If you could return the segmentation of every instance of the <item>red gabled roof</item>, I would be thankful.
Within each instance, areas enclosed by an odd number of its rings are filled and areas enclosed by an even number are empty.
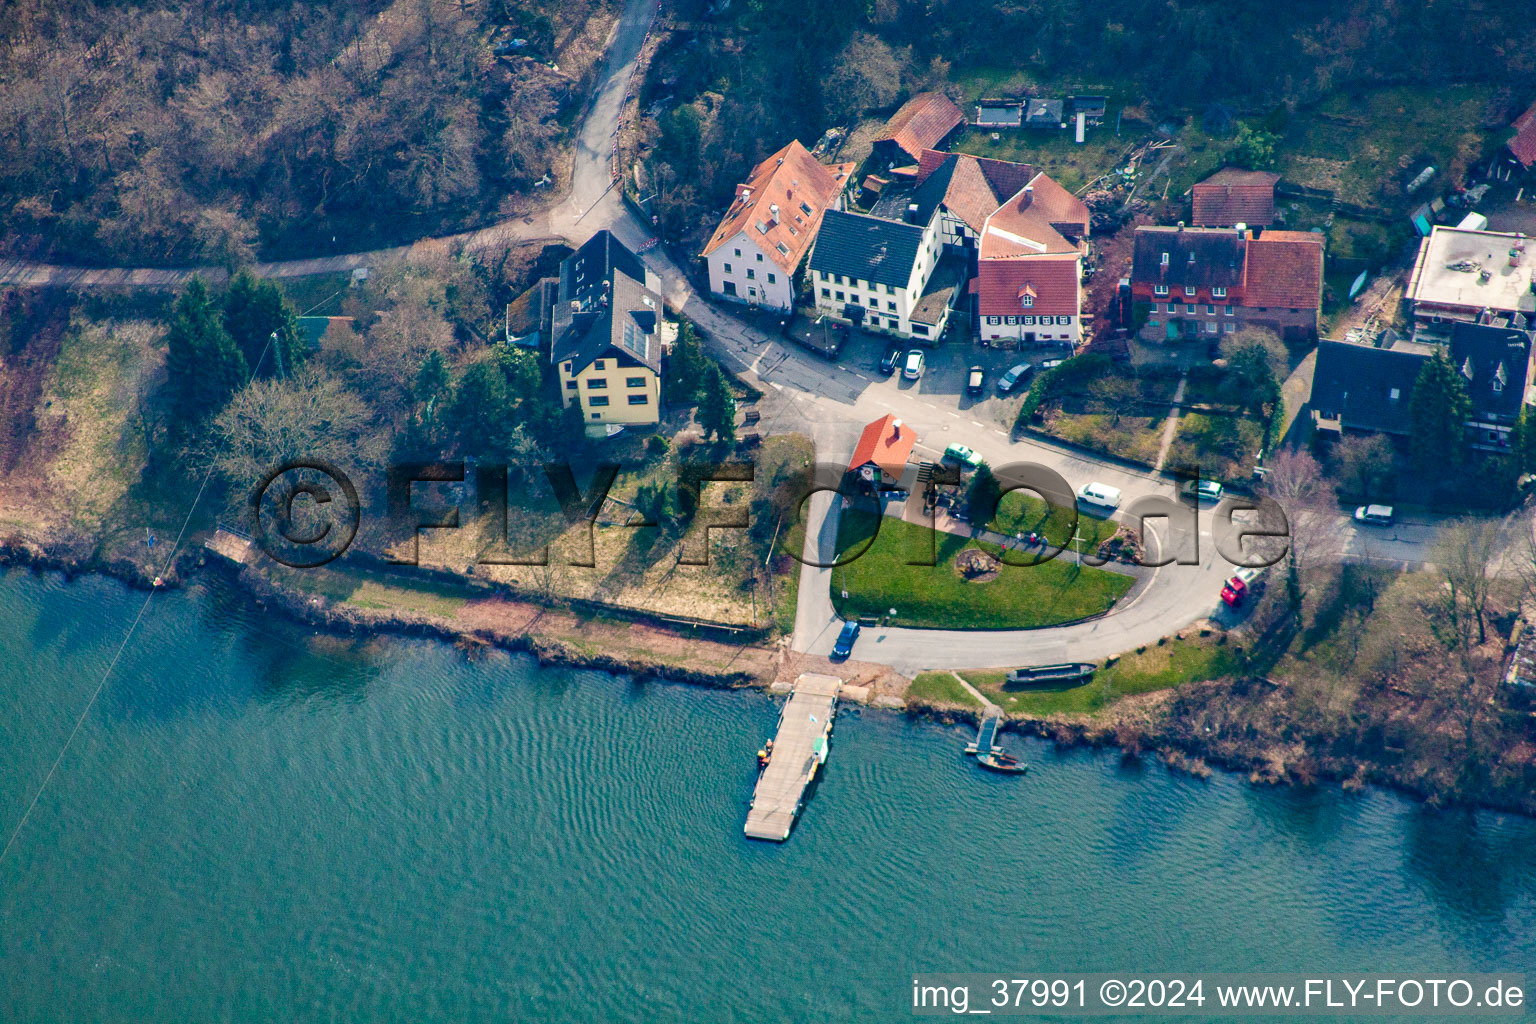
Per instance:
[[[1320,308],[1323,282],[1323,252],[1322,235],[1313,232],[1265,231],[1261,236],[1247,240],[1244,288],[1245,305],[1299,309]]]
[[[916,440],[915,431],[890,413],[866,426],[855,448],[849,466],[850,470],[855,472],[864,466],[874,462],[884,474],[898,479],[904,470]]]
[[[1508,144],[1509,150],[1522,165],[1528,169],[1536,165],[1536,104],[1534,104],[1512,123],[1516,133]]]
[[[875,142],[893,141],[902,151],[917,159],[923,151],[935,147],[952,131],[964,122],[963,112],[946,96],[938,91],[915,95],[892,116]]]
[[[853,170],[854,164],[821,165],[796,139],[755,167],[749,181],[736,187],[735,196],[722,221],[701,254],[705,257],[744,231],[759,249],[785,271],[792,273],[816,236],[823,214],[841,192]],[[776,217],[772,211],[773,206],[780,208]],[[808,214],[801,204],[811,207]]]
[[[1243,224],[1254,227],[1268,227],[1275,219],[1275,186],[1281,175],[1272,172],[1246,170],[1228,166],[1193,187],[1192,222],[1194,226],[1228,227]]]
[[[1087,206],[1043,172],[1033,177],[1026,188],[1003,203],[987,220],[981,235],[979,256],[981,260],[1038,255],[1045,253],[1079,253],[1079,245],[1066,236],[1086,237],[1089,226],[1089,212]]]
[[[947,170],[947,179],[942,179],[944,190],[942,201],[945,207],[978,234],[982,231],[986,220],[1004,202],[1018,193],[1035,175],[1034,169],[1029,165],[957,153],[946,153],[929,149],[921,153],[915,182],[921,188],[934,174]]]
[[[1079,311],[1079,262],[1075,255],[1050,255],[979,261],[977,274],[978,312],[981,316],[1052,315],[1077,315]],[[1033,304],[1023,306],[1021,296],[1033,292]]]

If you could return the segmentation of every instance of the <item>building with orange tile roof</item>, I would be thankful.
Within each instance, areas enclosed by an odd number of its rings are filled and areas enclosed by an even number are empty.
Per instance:
[[[924,150],[938,149],[951,133],[964,124],[963,112],[941,92],[926,92],[912,97],[888,121],[881,134],[873,142],[873,154],[889,166],[917,162]]]
[[[889,414],[865,426],[851,458],[848,470],[868,483],[877,486],[881,484],[894,485],[899,482],[905,470],[916,440],[915,431],[893,415]]]
[[[701,253],[707,264],[711,291],[723,298],[789,311],[795,303],[793,276],[815,239],[826,210],[836,208],[855,164],[825,165],[820,163],[797,141],[793,141],[755,167],[748,181],[736,187],[731,205]]]

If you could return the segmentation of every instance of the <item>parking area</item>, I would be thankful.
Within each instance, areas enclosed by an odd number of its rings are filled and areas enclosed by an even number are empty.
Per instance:
[[[986,348],[967,342],[949,342],[932,346],[920,346],[910,342],[851,329],[848,339],[836,361],[844,367],[869,376],[877,385],[915,390],[926,397],[954,400],[961,411],[978,406],[999,407],[1006,404],[1017,406],[1025,388],[1017,388],[1009,396],[999,397],[996,387],[997,379],[1010,367],[1026,362],[1038,367],[1044,360],[1065,357],[1063,346],[1043,346],[1011,351]],[[908,353],[914,350],[922,351],[924,364],[921,378],[915,382],[905,379],[902,372]],[[984,371],[983,393],[978,398],[966,394],[968,371],[971,366],[980,366]],[[901,350],[895,370],[887,377],[880,366],[886,353],[893,346]]]

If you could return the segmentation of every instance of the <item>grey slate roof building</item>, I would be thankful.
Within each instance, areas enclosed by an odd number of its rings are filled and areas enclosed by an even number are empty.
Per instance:
[[[1324,340],[1319,342],[1310,402],[1312,409],[1321,420],[1337,420],[1342,430],[1407,435],[1411,433],[1410,403],[1412,391],[1421,370],[1430,357],[1423,352],[1377,347],[1356,343]]]
[[[660,373],[661,347],[657,331],[662,303],[660,295],[647,285],[647,271],[639,258],[606,230],[597,233],[561,264],[558,295],[552,315],[551,361],[557,364],[570,360],[574,364],[571,372],[578,372],[611,350],[623,365],[642,365]]]
[[[1453,324],[1449,350],[1450,361],[1466,382],[1468,394],[1472,404],[1474,420],[1510,424],[1517,421],[1524,405],[1531,355],[1531,334],[1524,330],[1463,322]]]
[[[1192,286],[1197,288],[1224,287],[1234,289],[1243,286],[1246,248],[1243,237],[1232,231],[1201,230],[1157,227],[1137,228],[1134,240],[1132,279],[1172,287]]]
[[[1049,98],[1030,98],[1024,102],[1024,121],[1026,125],[1049,127],[1059,127],[1063,120],[1064,108],[1064,100]]]
[[[917,255],[922,245],[924,230],[922,226],[837,210],[828,210],[825,215],[809,263],[810,270],[903,289],[909,282]]]

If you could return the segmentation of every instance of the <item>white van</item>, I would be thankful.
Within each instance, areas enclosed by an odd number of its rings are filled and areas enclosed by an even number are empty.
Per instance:
[[[1117,488],[1097,482],[1093,482],[1086,485],[1077,491],[1077,498],[1080,503],[1092,505],[1111,511],[1117,508],[1121,501],[1121,491]]]

